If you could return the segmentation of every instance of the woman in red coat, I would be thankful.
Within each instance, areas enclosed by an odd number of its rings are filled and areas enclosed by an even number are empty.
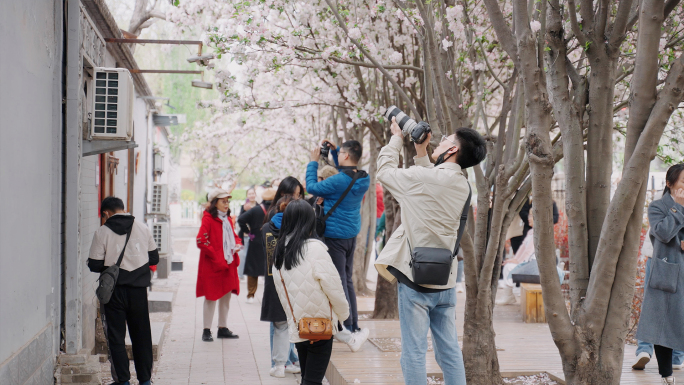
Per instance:
[[[202,223],[197,238],[197,245],[200,250],[200,255],[196,293],[197,297],[205,297],[203,317],[204,328],[202,337],[202,341],[214,341],[210,330],[217,302],[219,306],[219,314],[217,338],[239,338],[227,328],[227,317],[232,293],[239,294],[239,281],[237,271],[239,261],[238,251],[242,248],[242,243],[234,229],[234,224],[230,214],[229,205],[231,196],[229,192],[221,189],[217,189],[209,194],[208,199],[210,203],[203,216]]]

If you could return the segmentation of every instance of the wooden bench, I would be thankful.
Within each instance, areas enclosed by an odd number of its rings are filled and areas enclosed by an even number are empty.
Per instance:
[[[521,283],[521,309],[523,322],[528,323],[546,323],[545,313],[542,295],[542,288],[540,284]]]

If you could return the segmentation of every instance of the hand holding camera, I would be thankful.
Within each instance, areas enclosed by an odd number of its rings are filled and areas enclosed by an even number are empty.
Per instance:
[[[392,135],[397,136],[401,138],[403,138],[403,134],[401,129],[396,121],[396,119],[397,118],[393,117],[391,119],[392,124],[391,122],[390,128]]]
[[[396,122],[403,135],[410,135],[410,140],[415,143],[421,144],[428,138],[428,134],[432,132],[429,123],[423,121],[417,122],[411,118],[395,106],[390,106],[383,114],[385,118],[392,122]],[[391,133],[395,134],[393,129]]]
[[[336,149],[336,145],[329,140],[330,139],[324,139],[321,145],[320,154],[325,158],[327,158],[331,149],[334,150]]]
[[[322,151],[321,147],[316,146],[311,152],[311,156],[310,160],[317,163],[322,154],[321,149]]]

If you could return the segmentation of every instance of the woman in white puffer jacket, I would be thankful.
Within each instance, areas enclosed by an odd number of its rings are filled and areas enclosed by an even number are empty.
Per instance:
[[[313,342],[300,338],[297,323],[301,318],[326,318],[332,320],[333,334],[338,333],[339,321],[349,318],[349,306],[344,293],[339,275],[327,251],[326,245],[315,237],[315,215],[311,206],[305,200],[295,200],[288,205],[284,213],[280,233],[276,247],[273,275],[275,286],[280,300],[287,315],[290,341],[294,343],[299,355],[301,369],[302,385],[321,385],[330,359],[333,343],[332,339]],[[284,280],[287,290],[287,297],[280,278]]]

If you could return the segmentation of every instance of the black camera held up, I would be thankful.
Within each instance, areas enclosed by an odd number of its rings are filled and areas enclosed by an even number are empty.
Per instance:
[[[427,138],[428,134],[432,132],[429,124],[423,121],[417,122],[411,118],[394,105],[391,105],[383,114],[391,124],[392,117],[395,117],[397,123],[401,129],[404,136],[409,134],[411,141],[419,144],[423,143]]]
[[[329,154],[330,148],[329,142],[325,141],[321,143],[321,150],[320,152],[322,157],[327,158]]]

